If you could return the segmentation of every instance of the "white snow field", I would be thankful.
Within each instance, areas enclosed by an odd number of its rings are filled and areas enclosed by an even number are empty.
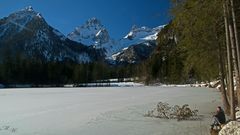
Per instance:
[[[220,103],[220,93],[213,89],[182,87],[118,87],[116,88],[58,88],[4,89],[0,89],[0,135],[205,135],[208,131],[211,120],[212,113]],[[154,107],[159,101],[163,102],[167,102],[172,105],[176,104],[181,105],[188,103],[192,108],[196,108],[200,110],[200,115],[204,116],[203,121],[183,121],[179,122],[175,120],[166,120],[142,117],[146,112]]]

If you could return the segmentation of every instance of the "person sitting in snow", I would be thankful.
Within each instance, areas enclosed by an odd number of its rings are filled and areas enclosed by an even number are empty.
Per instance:
[[[218,109],[217,110],[216,115],[213,116],[213,124],[211,125],[211,129],[213,129],[215,125],[216,126],[221,126],[221,125],[226,123],[226,119],[225,114],[222,108],[220,106],[216,108]]]

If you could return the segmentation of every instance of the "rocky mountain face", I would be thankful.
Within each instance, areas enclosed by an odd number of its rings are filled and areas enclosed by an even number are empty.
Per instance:
[[[98,51],[94,50],[90,47],[85,46],[79,43],[72,41],[67,38],[60,32],[47,24],[47,23],[40,13],[34,11],[32,7],[26,7],[26,8],[11,14],[7,17],[0,20],[0,54],[2,59],[8,55],[20,55],[26,57],[37,58],[48,61],[62,61],[69,60],[80,63],[85,62],[89,62],[95,60],[96,56],[98,53]],[[95,52],[96,54],[92,55],[92,52]]]
[[[72,33],[68,34],[68,38],[71,40],[81,43],[87,46],[95,46],[97,47],[109,42],[110,41],[110,37],[108,32],[104,26],[101,23],[98,19],[94,18],[93,18],[91,19],[90,19],[83,25],[75,28],[75,29]]]
[[[137,28],[139,27],[133,26],[131,31],[122,39],[120,39],[120,45],[121,47],[118,51],[118,52],[112,55],[112,59],[115,60],[116,63],[135,64],[139,63],[145,60],[149,57],[156,47],[157,43],[156,42],[158,33],[161,31],[164,26],[160,26],[152,29],[151,28],[143,27]]]
[[[124,37],[120,39],[116,40],[110,37],[107,30],[101,23],[98,19],[94,18],[87,20],[87,22],[83,25],[78,27],[72,32],[68,35],[68,38],[79,43],[85,44],[87,46],[94,46],[94,48],[99,48],[104,50],[105,58],[109,63],[116,64],[123,63],[128,64],[139,63],[144,60],[148,58],[153,51],[156,45],[157,34],[159,33],[164,26],[160,26],[152,29],[153,28],[142,27],[138,28],[137,26],[133,26],[130,32]]]
[[[125,48],[118,53],[112,55],[112,60],[113,64],[136,64],[141,62],[149,58],[149,57],[154,50],[156,46],[156,42],[154,41],[149,41],[141,43],[134,45],[132,45],[126,48]]]
[[[48,61],[63,61],[70,60],[78,63],[100,61],[98,60],[105,61],[111,64],[134,64],[139,63],[148,58],[155,48],[156,44],[157,35],[164,26],[160,26],[155,28],[139,27],[133,26],[130,32],[124,37],[117,40],[112,38],[107,30],[98,19],[92,18],[86,21],[86,23],[81,26],[75,28],[75,30],[66,36],[49,25],[48,24],[40,13],[33,10],[34,9],[30,6],[11,14],[7,17],[0,19],[0,60],[9,55],[20,55],[29,58],[39,58]]]

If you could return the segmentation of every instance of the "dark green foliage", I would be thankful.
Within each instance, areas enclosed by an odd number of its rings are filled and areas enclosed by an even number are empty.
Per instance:
[[[222,2],[219,0],[201,0],[203,1],[195,0],[188,0],[180,2],[182,4],[176,4],[173,10],[174,19],[173,21],[174,27],[177,33],[179,41],[178,44],[185,53],[186,57],[184,64],[184,72],[188,73],[193,70],[196,75],[195,77],[199,80],[209,80],[214,79],[218,77],[219,70],[218,66],[219,61],[218,56],[219,58],[219,53],[218,49],[220,45],[220,47],[225,48],[224,39],[225,38],[224,27],[223,15]]]
[[[159,33],[157,47],[155,51],[147,62],[143,65],[145,72],[142,72],[146,78],[146,82],[149,83],[157,81],[163,83],[193,83],[196,81],[209,81],[215,79],[219,77],[219,72],[220,54],[225,62],[226,60],[226,55],[225,34],[223,12],[223,1],[219,0],[172,0],[173,6],[171,10],[173,16],[173,20]],[[238,17],[239,15],[239,2],[235,0],[236,6],[236,11]]]
[[[50,85],[61,86],[64,84],[74,84],[85,83],[96,82],[101,80],[105,80],[113,78],[118,78],[119,80],[123,80],[123,78],[127,78],[134,77],[136,73],[134,73],[136,66],[132,65],[122,66],[110,66],[102,62],[89,63],[77,64],[71,61],[51,62],[46,62],[42,60],[36,59],[27,59],[20,56],[16,57],[10,57],[6,57],[0,65],[0,82],[4,84],[21,84],[44,85]]]
[[[180,50],[177,45],[177,41],[174,30],[172,24],[169,24],[159,33],[157,41],[158,45],[155,51],[151,56],[147,62],[145,64],[147,72],[146,76],[146,83],[150,83],[156,81],[163,83],[181,83],[185,80],[182,76],[183,66],[183,58],[182,58]]]

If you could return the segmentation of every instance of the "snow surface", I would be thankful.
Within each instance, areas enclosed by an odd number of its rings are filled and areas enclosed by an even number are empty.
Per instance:
[[[36,16],[40,18],[40,19],[43,18],[41,14],[39,12]]]
[[[211,120],[211,116],[210,112],[215,110],[215,106],[219,105],[220,94],[214,90],[203,88],[191,88],[187,87],[183,88],[175,87],[118,87],[114,88],[50,88],[28,89],[4,89],[0,90],[0,129],[0,135],[172,135],[176,134],[181,135],[199,135],[206,134]],[[183,104],[188,103],[194,108],[198,108],[201,115],[205,115],[203,121],[186,121],[178,122],[175,120],[164,120],[142,117],[146,112],[154,107],[159,101],[182,105]]]

